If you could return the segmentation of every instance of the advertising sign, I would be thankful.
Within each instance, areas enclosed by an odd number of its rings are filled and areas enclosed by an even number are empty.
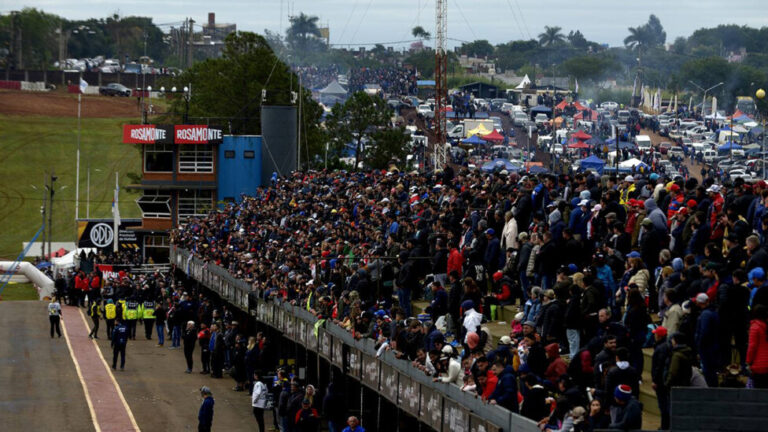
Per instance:
[[[380,374],[379,363],[375,357],[364,354],[362,356],[362,380],[364,384],[372,389],[377,390],[379,389],[379,378]]]
[[[174,144],[221,144],[223,141],[223,132],[221,128],[204,125],[174,125]]]
[[[132,144],[169,144],[173,142],[173,126],[169,125],[123,125],[123,143]]]
[[[347,360],[346,362],[347,368],[346,372],[347,374],[361,380],[362,359],[362,355],[360,351],[355,348],[349,347],[346,356]]]
[[[115,235],[112,219],[93,219],[91,220],[78,220],[78,239],[77,244],[79,248],[88,248],[109,249],[111,252],[116,236],[118,241],[119,250],[135,249],[139,249],[141,243],[138,232],[129,228],[133,227],[137,227],[141,226],[141,220],[122,220],[118,228],[118,236]]]
[[[444,407],[443,408],[443,430],[457,431],[460,430],[465,431],[469,430],[469,413],[455,402],[445,397],[443,400]]]
[[[426,385],[421,387],[419,417],[422,421],[436,430],[440,430],[442,421],[442,403],[443,399],[442,395]]]
[[[331,355],[332,363],[343,370],[344,370],[343,342],[339,339],[335,338],[333,340],[333,346]]]
[[[393,403],[397,404],[398,398],[398,375],[391,366],[381,363],[381,373],[379,390],[382,395]]]
[[[319,353],[324,357],[330,361],[331,356],[332,344],[332,339],[331,335],[327,333],[324,329],[320,329],[319,338]]]
[[[398,389],[398,403],[401,408],[407,412],[415,416],[419,416],[419,405],[420,399],[418,382],[413,381],[410,377],[403,374],[399,374]]]

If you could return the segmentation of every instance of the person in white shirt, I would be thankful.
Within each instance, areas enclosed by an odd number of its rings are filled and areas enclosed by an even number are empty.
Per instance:
[[[259,372],[255,371],[253,378],[252,401],[253,413],[259,427],[260,432],[265,432],[264,417],[264,412],[267,407],[267,399],[268,391],[267,387],[260,379]]]
[[[52,339],[54,336],[54,329],[60,339],[61,337],[60,321],[62,316],[62,311],[61,306],[54,296],[49,304],[47,308],[49,318],[50,322],[50,335]]]

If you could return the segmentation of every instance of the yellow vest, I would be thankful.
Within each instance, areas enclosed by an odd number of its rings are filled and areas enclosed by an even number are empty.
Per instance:
[[[116,305],[112,303],[108,303],[105,307],[106,320],[107,319],[115,319],[116,317]]]

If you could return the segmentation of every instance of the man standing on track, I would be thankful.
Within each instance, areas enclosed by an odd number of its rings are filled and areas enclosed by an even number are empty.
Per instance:
[[[113,350],[113,356],[112,369],[116,368],[118,353],[121,357],[121,362],[120,371],[124,370],[125,362],[126,349],[129,333],[128,327],[123,322],[121,318],[118,318],[112,334],[111,343]]]
[[[155,311],[156,303],[150,298],[146,298],[140,306],[141,317],[143,321],[145,329],[145,335],[147,340],[151,340],[152,332],[153,328],[155,324]]]
[[[93,328],[89,334],[89,338],[94,339],[92,338],[98,339],[98,332],[99,328],[100,320],[102,316],[102,308],[100,299],[90,300],[89,315],[92,319],[93,323]]]
[[[48,312],[50,323],[50,335],[52,339],[54,336],[54,329],[60,339],[61,337],[60,321],[62,314],[61,306],[58,300],[54,296],[48,306]]]
[[[125,311],[124,315],[128,330],[129,338],[135,340],[136,334],[136,325],[139,318],[139,314],[140,304],[133,295],[132,297],[125,302]]]
[[[214,404],[215,402],[211,390],[207,386],[203,386],[200,390],[203,401],[200,407],[198,417],[199,424],[198,425],[198,432],[210,432],[212,426],[214,411]]]
[[[114,328],[115,319],[117,316],[117,307],[114,303],[112,299],[108,299],[105,308],[105,317],[107,337],[111,340],[112,332]]]

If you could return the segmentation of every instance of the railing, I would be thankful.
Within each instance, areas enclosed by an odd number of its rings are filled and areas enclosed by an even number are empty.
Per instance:
[[[295,341],[341,369],[345,374],[358,380],[364,385],[374,390],[406,412],[438,431],[455,431],[488,432],[497,431],[534,432],[540,431],[535,422],[497,406],[488,405],[453,384],[434,383],[429,377],[403,360],[396,359],[390,351],[377,358],[373,340],[367,339],[357,340],[348,332],[336,325],[316,326],[317,318],[304,309],[281,302],[264,301],[257,295],[250,295],[253,291],[247,282],[235,278],[223,268],[203,261],[193,256],[189,251],[172,246],[170,252],[171,260],[177,267],[231,303],[245,311],[255,311],[255,319],[282,332],[284,337]]]

